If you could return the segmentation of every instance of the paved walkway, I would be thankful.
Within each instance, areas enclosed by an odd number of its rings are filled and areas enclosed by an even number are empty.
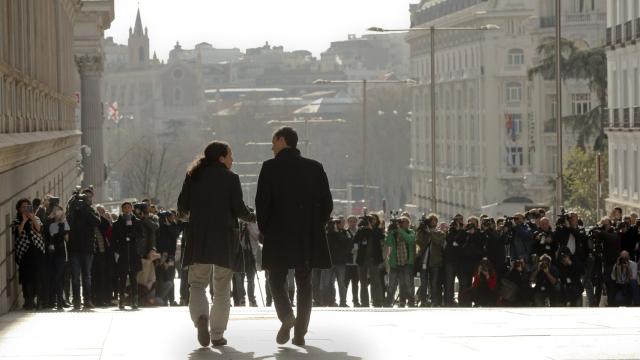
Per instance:
[[[618,309],[557,308],[547,309],[431,309],[372,311],[355,310],[314,310],[310,332],[307,336],[307,347],[279,346],[274,341],[279,324],[272,309],[259,308],[233,308],[227,336],[230,345],[219,349],[199,348],[186,307],[144,309],[136,311],[100,310],[95,311],[34,313],[16,312],[0,317],[0,359],[63,359],[67,360],[102,359],[172,359],[320,359],[324,360],[405,359],[630,359],[640,359],[640,308]]]

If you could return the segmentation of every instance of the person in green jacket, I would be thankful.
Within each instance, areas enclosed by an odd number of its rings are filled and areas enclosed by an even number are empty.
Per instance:
[[[387,293],[386,306],[389,307],[393,306],[396,290],[399,284],[400,290],[400,299],[407,299],[409,307],[415,306],[415,296],[412,275],[416,252],[416,236],[414,231],[410,229],[411,223],[409,218],[402,216],[397,223],[397,228],[390,229],[385,240],[387,250],[386,257],[389,267],[389,284]],[[405,307],[405,303],[401,302],[398,307]]]

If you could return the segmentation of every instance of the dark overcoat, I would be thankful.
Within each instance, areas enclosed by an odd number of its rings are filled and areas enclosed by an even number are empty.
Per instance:
[[[326,174],[320,162],[302,157],[297,149],[285,148],[279,152],[275,158],[264,162],[259,177],[255,204],[259,228],[264,237],[264,242],[262,262],[265,269],[280,267],[293,268],[297,267],[328,268],[332,265],[326,236],[325,227],[333,208],[333,202]]]
[[[117,261],[116,260],[118,273],[135,273],[142,270],[142,258],[147,254],[143,251],[140,251],[140,243],[144,244],[143,230],[141,220],[132,215],[131,218],[131,225],[127,225],[125,217],[121,214],[113,225],[111,241],[114,251],[119,255]]]
[[[194,177],[187,175],[178,200],[178,211],[184,214],[189,214],[189,224],[185,229],[185,234],[188,239],[183,260],[184,265],[197,264],[213,264],[232,269],[234,259],[240,250],[238,223],[238,217],[249,222],[255,221],[255,217],[244,204],[240,180],[238,175],[234,173],[221,163],[207,165]]]

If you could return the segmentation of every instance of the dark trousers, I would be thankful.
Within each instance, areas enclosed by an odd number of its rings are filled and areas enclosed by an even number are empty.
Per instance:
[[[465,264],[461,266],[460,275],[458,279],[459,283],[459,293],[469,291],[471,288],[474,271],[474,264]],[[469,297],[463,297],[462,301],[461,303],[459,299],[459,305],[468,307],[472,307],[472,299]]]
[[[351,286],[353,304],[358,306],[359,302],[359,270],[357,265],[346,265],[346,273],[345,286],[348,288],[350,284]]]
[[[82,291],[83,299],[85,303],[91,302],[92,286],[91,278],[92,279],[91,271],[92,269],[92,254],[71,253],[70,260],[72,271],[72,288],[74,304],[81,304],[80,297],[81,278],[82,280]]]
[[[371,300],[374,307],[382,307],[384,299],[383,280],[380,269],[376,265],[370,264],[370,265],[359,266],[360,290],[360,296],[362,307],[369,307],[369,283],[371,286]]]
[[[249,302],[256,302],[255,293],[255,271],[252,271],[244,273],[234,273],[232,283],[233,281],[233,295],[234,303],[237,305],[245,301],[245,297],[248,297]],[[246,290],[244,283],[245,277],[247,281],[247,285]]]
[[[455,304],[454,298],[455,286],[455,279],[457,276],[459,283],[459,291],[462,291],[463,289],[461,285],[462,280],[462,276],[460,270],[460,264],[456,263],[447,263],[444,267],[445,271],[444,282],[444,300],[445,306],[454,306]]]
[[[441,272],[442,266],[429,266],[429,282],[430,286],[431,306],[442,306],[442,281]]]
[[[311,269],[304,267],[297,267],[295,270],[295,281],[297,288],[297,313],[294,334],[298,337],[304,337],[308,329],[312,305],[312,296]],[[293,313],[292,304],[288,292],[287,279],[288,269],[284,268],[271,268],[269,271],[269,276],[268,280],[277,314],[280,321],[284,323],[293,317]]]
[[[93,301],[97,304],[109,304],[111,301],[111,286],[108,272],[107,259],[107,253],[98,253],[94,255],[93,261],[92,274]]]
[[[55,303],[58,307],[62,306],[64,302],[63,293],[64,270],[65,258],[61,256],[56,256],[50,253],[47,260],[48,288],[48,294],[49,304],[51,307]]]
[[[137,272],[133,271],[129,272],[120,272],[118,277],[119,287],[119,298],[121,302],[124,300],[124,295],[126,292],[126,286],[127,276],[129,277],[130,285],[130,291],[131,289],[130,296],[133,297],[138,296],[138,292],[137,277],[136,279]]]

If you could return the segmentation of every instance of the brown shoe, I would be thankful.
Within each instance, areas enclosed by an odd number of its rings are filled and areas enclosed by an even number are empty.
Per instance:
[[[211,340],[208,326],[209,322],[206,316],[203,315],[198,318],[197,325],[197,334],[198,340],[201,346],[205,347],[209,346]]]

